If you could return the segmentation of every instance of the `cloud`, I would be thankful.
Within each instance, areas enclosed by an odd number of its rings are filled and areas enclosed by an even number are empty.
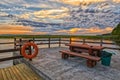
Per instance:
[[[107,1],[105,0],[61,0],[58,2],[63,2],[63,3],[72,5],[77,6],[79,6],[81,4],[87,4],[100,2]]]
[[[4,12],[0,12],[0,16],[4,16],[8,15],[8,14]]]
[[[67,8],[63,7],[59,8],[61,9],[57,9],[45,10],[37,11],[33,13],[35,17],[42,18],[50,18],[54,19],[66,17],[68,14],[67,12],[69,11]]]
[[[113,0],[113,2],[120,3],[120,0]]]
[[[93,35],[98,34],[102,34],[109,33],[114,29],[110,27],[107,27],[103,29],[102,29],[98,27],[92,27],[90,28],[74,28],[67,30],[60,30],[55,32],[55,33],[62,34],[72,34],[81,35],[85,34],[90,35],[90,34],[92,35],[95,34]]]
[[[2,24],[0,27],[0,34],[27,34],[33,32],[34,28],[30,27],[31,26],[27,26],[15,25],[10,25],[4,24],[6,25]]]
[[[35,11],[31,13],[26,13],[18,16],[18,17],[20,17],[20,18],[24,18],[24,19],[33,19],[33,20],[39,21],[39,20],[44,22],[49,22],[49,20],[52,20],[53,19],[54,22],[55,20],[58,21],[60,19],[64,18],[69,16],[69,13],[68,12],[69,12],[69,9],[68,8],[62,7],[58,9],[48,9],[48,10],[40,10],[40,11]],[[51,21],[50,22],[51,22]]]

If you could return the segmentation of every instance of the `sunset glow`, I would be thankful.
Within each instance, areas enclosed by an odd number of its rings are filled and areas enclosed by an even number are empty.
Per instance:
[[[30,0],[32,1],[24,0],[10,0],[12,1],[6,0],[1,0],[0,3],[0,34],[69,34],[76,35],[80,34],[85,35],[89,34],[92,35],[101,34],[110,33],[120,21],[119,16],[120,18],[120,0]]]
[[[28,26],[24,27],[26,26],[13,25],[0,25],[0,34],[27,34],[31,33],[34,29],[34,28]]]
[[[102,2],[106,0],[59,0],[64,3],[69,4],[76,6],[80,6],[80,4],[86,4],[86,5],[91,3]]]
[[[69,30],[63,30],[57,31],[58,33],[63,34],[77,34],[81,35],[86,34],[86,35],[99,34],[103,33],[104,35],[107,31],[109,33],[114,29],[110,27],[106,27],[105,29],[101,29],[98,27],[92,27],[90,28],[73,28]]]
[[[113,2],[115,2],[120,3],[120,0],[113,0]]]

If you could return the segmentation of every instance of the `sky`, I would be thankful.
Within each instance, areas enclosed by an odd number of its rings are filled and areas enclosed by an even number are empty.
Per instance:
[[[40,34],[59,34],[85,35],[96,35],[101,34],[110,33],[114,28],[120,21],[120,0],[0,0],[0,34],[34,34],[32,35]]]

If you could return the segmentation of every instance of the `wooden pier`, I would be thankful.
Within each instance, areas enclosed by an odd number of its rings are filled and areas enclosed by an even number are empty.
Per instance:
[[[102,80],[100,79],[107,80],[119,80],[120,78],[120,66],[119,68],[120,62],[119,64],[120,59],[117,57],[120,57],[120,54],[115,55],[112,57],[111,66],[109,67],[103,66],[100,61],[94,68],[90,68],[86,66],[86,59],[77,57],[70,57],[69,59],[65,60],[61,58],[61,54],[58,52],[61,50],[66,50],[69,48],[62,47],[58,48],[60,47],[55,47],[53,48],[41,48],[40,47],[38,56],[30,61],[29,60],[24,58],[22,59],[17,59],[16,62],[20,63],[24,63],[35,71],[35,72],[43,77],[44,77],[45,80]]]
[[[39,75],[34,72],[34,71],[24,64],[19,64],[6,68],[1,68],[0,71],[0,80],[43,80]]]
[[[119,59],[120,61],[120,59],[116,57],[120,57],[120,55],[119,54],[113,58],[112,65],[111,67],[107,67],[103,66],[99,63],[98,64],[95,68],[91,69],[86,67],[84,63],[85,63],[85,60],[81,58],[71,58],[71,60],[65,60],[61,59],[61,54],[60,56],[59,50],[61,50],[68,49],[63,46],[63,45],[67,43],[75,43],[73,42],[82,43],[86,43],[99,44],[100,46],[104,46],[104,44],[115,45],[115,43],[113,42],[104,42],[104,40],[99,40],[100,42],[96,41],[98,42],[92,41],[88,41],[84,39],[76,40],[72,40],[72,38],[64,38],[66,39],[60,38],[43,38],[37,39],[39,38],[28,39],[16,38],[15,37],[14,42],[0,43],[0,45],[7,44],[14,44],[13,48],[11,49],[0,50],[0,53],[13,52],[13,56],[9,57],[3,58],[0,59],[0,62],[9,60],[13,60],[13,64],[19,64],[27,67],[31,69],[36,73],[41,76],[42,76],[43,79],[48,80],[101,80],[102,77],[102,79],[111,80],[119,80],[120,76]],[[26,59],[21,56],[21,49],[22,45],[26,42],[33,42],[37,44],[38,46],[41,45],[45,45],[49,46],[45,49],[40,48],[39,51],[39,53],[37,57],[31,60]],[[8,78],[11,77],[11,73],[9,74],[4,71],[8,70],[4,68],[5,69],[0,69],[3,71],[0,74],[1,80],[9,80]],[[19,68],[15,66],[20,66],[18,65],[14,66],[13,66],[12,70],[15,69],[17,73],[20,70],[24,72],[24,69],[20,67]],[[120,50],[120,47],[116,47],[114,48],[110,46],[111,47],[106,46],[105,48],[107,49]],[[29,73],[30,71],[27,72],[27,70],[23,75],[29,75]],[[59,45],[57,47],[53,48],[52,47],[53,44]],[[8,77],[6,79],[3,79],[6,77],[1,75],[5,75],[4,74]],[[38,79],[31,79],[34,80],[40,80]],[[21,80],[25,80],[21,78],[20,79]],[[22,74],[19,74],[20,77]],[[20,64],[23,63],[25,64]],[[14,75],[14,70],[13,73]],[[24,79],[27,80],[26,78]],[[13,80],[15,79],[10,79]],[[19,70],[17,70],[18,68]],[[109,74],[106,74],[107,73]]]

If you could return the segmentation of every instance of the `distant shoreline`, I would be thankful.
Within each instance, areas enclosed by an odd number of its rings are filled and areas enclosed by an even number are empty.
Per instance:
[[[0,38],[79,38],[92,39],[102,39],[100,38],[105,39],[109,39],[113,37],[114,36],[108,35],[0,35]]]

